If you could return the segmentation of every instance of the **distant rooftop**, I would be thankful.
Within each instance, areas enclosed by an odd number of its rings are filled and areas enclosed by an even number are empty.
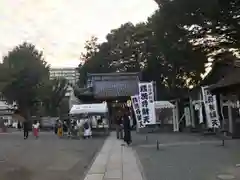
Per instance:
[[[138,76],[141,74],[138,72],[115,72],[113,73],[88,73],[88,76],[128,76],[132,75],[133,76]]]
[[[50,70],[76,70],[78,68],[76,67],[71,67],[73,68],[69,67],[65,67],[67,68],[50,68]]]
[[[239,85],[240,83],[240,69],[239,67],[235,67],[232,71],[232,72],[228,74],[223,78],[215,84],[211,86],[210,90],[211,89],[213,90],[216,89],[224,88],[226,87],[235,85]]]

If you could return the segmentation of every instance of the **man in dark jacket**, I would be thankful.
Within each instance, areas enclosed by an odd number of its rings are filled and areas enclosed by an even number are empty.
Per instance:
[[[121,116],[117,116],[116,119],[116,129],[117,139],[123,139],[123,130],[122,132],[123,126],[123,121]]]
[[[24,139],[27,139],[29,134],[29,122],[28,121],[24,121],[23,125],[24,135]]]
[[[123,116],[123,120],[124,132],[124,141],[128,144],[126,145],[130,145],[132,141],[131,136],[131,129],[130,120],[128,115],[129,115],[127,111],[126,111]]]

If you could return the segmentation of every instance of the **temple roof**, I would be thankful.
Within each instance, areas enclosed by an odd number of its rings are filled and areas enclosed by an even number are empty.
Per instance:
[[[136,80],[122,80],[120,81],[96,81],[94,84],[94,96],[97,97],[116,97],[131,96],[136,95],[138,92],[138,81]]]
[[[231,73],[227,75],[215,84],[210,87],[211,90],[213,91],[218,89],[222,89],[228,87],[238,85],[240,85],[240,68],[236,67]]]

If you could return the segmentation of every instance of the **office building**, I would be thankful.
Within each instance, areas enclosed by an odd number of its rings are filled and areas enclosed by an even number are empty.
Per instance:
[[[62,77],[67,79],[69,83],[70,84],[74,86],[77,82],[79,78],[79,74],[77,68],[51,68],[50,71],[50,79],[59,78],[57,77]]]

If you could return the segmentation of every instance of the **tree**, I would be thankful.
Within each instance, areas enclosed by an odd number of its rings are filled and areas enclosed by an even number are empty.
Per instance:
[[[99,49],[99,46],[97,42],[98,39],[96,37],[92,36],[90,39],[85,42],[85,47],[84,45],[85,52],[81,53],[80,57],[80,61],[81,61],[78,67],[80,76],[78,84],[80,87],[84,86],[85,83],[86,85],[86,80],[88,71],[90,71],[96,67],[96,65],[92,63],[93,62],[88,60],[92,58],[95,56]]]
[[[239,32],[240,8],[240,2],[237,0],[231,0],[227,1],[221,0],[204,0],[200,1],[182,0],[172,0],[174,1],[166,0],[156,0],[159,5],[159,10],[157,14],[156,12],[158,23],[153,23],[166,27],[175,27],[185,31],[185,39],[193,45],[193,49],[203,52],[208,59],[212,62],[212,67],[220,61],[236,61],[236,54],[239,54],[240,30]],[[219,78],[216,79],[221,78],[223,74],[219,74]],[[196,66],[201,67],[198,63]],[[158,21],[162,19],[162,22]],[[166,21],[167,18],[170,21]]]
[[[163,90],[169,94],[177,93],[181,92],[180,89],[187,90],[189,86],[198,84],[201,78],[200,76],[204,71],[204,65],[207,59],[202,51],[196,48],[194,49],[192,44],[188,42],[188,38],[184,38],[187,33],[186,29],[179,29],[173,26],[173,24],[167,26],[163,26],[165,22],[161,19],[159,19],[158,11],[154,16],[149,19],[148,23],[140,23],[135,26],[130,23],[126,23],[119,28],[111,31],[107,36],[107,41],[99,46],[99,50],[91,57],[87,61],[81,68],[80,71],[84,69],[85,72],[92,72],[96,73],[103,72],[135,72],[139,71],[143,72],[143,78],[147,81],[156,81],[159,92],[162,94]]]
[[[56,78],[52,80],[50,80],[45,82],[44,86],[40,89],[39,88],[40,99],[42,103],[41,105],[44,109],[45,110],[45,114],[51,116],[58,116],[59,114],[59,109],[61,104],[64,99],[67,92],[69,86],[68,81],[64,78]]]
[[[217,54],[222,53],[224,57],[226,51],[232,51],[232,47],[235,51],[239,51],[240,33],[239,29],[240,25],[239,23],[240,17],[240,2],[237,0],[231,0],[227,1],[221,0],[205,0],[194,2],[190,0],[157,1],[160,7],[160,11],[165,13],[165,17],[170,17],[174,19],[174,23],[179,27],[188,30],[188,36],[189,40],[197,46],[203,48],[209,55],[212,59],[216,59],[221,57]],[[218,55],[217,57],[214,55]]]
[[[112,30],[107,36],[107,42],[98,45],[98,47],[93,54],[90,48],[86,49],[86,54],[88,54],[83,57],[88,57],[84,62],[86,63],[79,65],[80,79],[80,83],[82,87],[86,81],[87,73],[97,73],[120,72],[133,72],[140,71],[144,66],[144,62],[146,62],[146,58],[144,55],[145,44],[144,38],[146,37],[144,33],[145,33],[145,24],[140,24],[136,27],[131,23],[127,23],[123,25],[118,29]]]
[[[148,80],[152,79],[156,81],[159,86],[164,85],[167,92],[172,96],[180,96],[186,93],[191,85],[193,87],[200,83],[201,79],[201,74],[205,72],[205,65],[208,61],[206,54],[203,49],[196,47],[189,41],[188,36],[188,31],[184,28],[180,27],[175,21],[177,21],[179,15],[174,17],[175,12],[172,13],[173,17],[170,16],[165,13],[167,7],[166,5],[161,7],[161,9],[155,12],[153,16],[149,18],[148,23],[149,29],[153,30],[152,31],[151,40],[148,46],[149,54],[147,66],[145,70],[145,75],[148,76]],[[166,21],[166,17],[171,17],[171,21]]]
[[[3,58],[3,62],[0,66],[1,72],[0,76],[1,86],[1,90],[2,94],[7,100],[11,102],[15,101],[18,107],[21,114],[25,119],[29,119],[31,112],[31,107],[35,105],[38,101],[38,96],[37,92],[41,87],[44,81],[49,78],[49,68],[47,64],[44,60],[42,52],[37,50],[33,44],[23,43],[7,53],[9,54]]]
[[[219,60],[225,59],[229,59],[229,53],[233,55],[231,59],[234,59],[234,55],[239,52],[240,32],[239,33],[240,8],[240,4],[238,0],[204,0],[200,1],[184,0],[155,0],[159,5],[159,9],[149,18],[147,23],[141,23],[134,26],[130,23],[126,23],[118,28],[111,31],[107,36],[107,42],[100,44],[98,50],[87,58],[87,63],[83,64],[80,69],[85,72],[115,72],[142,71],[144,80],[149,81],[153,80],[157,82],[158,88],[161,95],[164,90],[166,95],[177,96],[185,94],[189,88],[199,85],[202,80],[202,76],[205,72],[205,65],[211,61],[214,63]]]
[[[85,62],[90,58],[95,55],[95,54],[98,50],[98,42],[97,44],[98,38],[94,36],[92,36],[89,41],[88,39],[85,43],[84,49],[87,51],[85,53],[81,53],[81,56],[80,57],[81,61]]]

